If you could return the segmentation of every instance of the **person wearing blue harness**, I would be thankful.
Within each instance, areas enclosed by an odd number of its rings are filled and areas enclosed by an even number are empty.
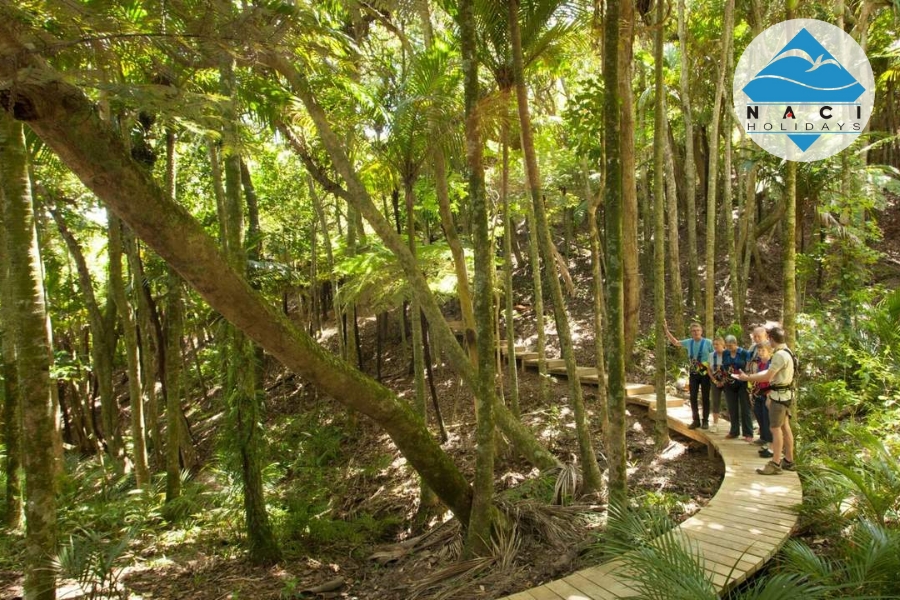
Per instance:
[[[710,408],[710,379],[708,374],[709,368],[709,356],[713,349],[711,340],[702,336],[703,332],[702,326],[695,322],[690,325],[691,337],[683,340],[679,340],[673,336],[666,324],[666,334],[671,344],[677,347],[682,347],[687,350],[689,359],[689,379],[690,401],[693,421],[689,428],[694,429],[701,427],[705,429],[710,428],[708,424]],[[702,393],[702,423],[698,403],[698,396]]]

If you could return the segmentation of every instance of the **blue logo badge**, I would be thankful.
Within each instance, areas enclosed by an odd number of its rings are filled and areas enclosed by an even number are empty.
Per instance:
[[[770,152],[785,159],[809,162],[829,157],[849,146],[864,129],[873,109],[875,86],[871,67],[863,51],[851,36],[833,25],[813,19],[796,19],[773,25],[754,39],[744,52],[736,68],[733,88],[735,112],[745,132],[758,144]]]

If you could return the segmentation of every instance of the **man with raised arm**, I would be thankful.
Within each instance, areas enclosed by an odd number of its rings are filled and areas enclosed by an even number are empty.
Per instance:
[[[673,336],[666,323],[666,334],[671,344],[677,347],[683,347],[688,351],[689,363],[689,379],[690,401],[693,421],[689,428],[694,429],[701,427],[707,430],[710,408],[710,379],[708,374],[709,356],[713,349],[711,340],[703,337],[703,328],[699,323],[693,322],[690,326],[691,337],[683,340],[679,340]],[[702,424],[698,404],[698,396],[702,390]]]

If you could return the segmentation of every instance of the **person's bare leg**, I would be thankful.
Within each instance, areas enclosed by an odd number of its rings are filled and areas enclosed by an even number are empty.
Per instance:
[[[771,460],[777,464],[780,464],[782,453],[782,449],[784,441],[783,430],[786,426],[788,433],[790,430],[786,423],[783,427],[770,427],[773,439],[771,446],[771,450],[773,454]],[[790,440],[793,440],[792,435]]]
[[[780,429],[778,433],[779,439],[778,441],[780,450],[781,443],[781,439],[783,436],[784,450],[784,457],[789,462],[794,462],[794,440],[792,430],[790,425],[790,421],[787,417],[784,424]],[[775,457],[779,457],[779,454],[775,454]],[[775,444],[773,441],[773,448]]]

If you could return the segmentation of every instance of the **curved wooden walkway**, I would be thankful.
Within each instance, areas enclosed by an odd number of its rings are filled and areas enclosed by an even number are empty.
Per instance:
[[[711,454],[718,453],[725,464],[724,481],[709,504],[678,526],[701,556],[703,569],[711,575],[713,582],[721,593],[728,591],[751,576],[773,557],[790,536],[798,518],[793,508],[802,502],[802,490],[799,478],[795,472],[784,472],[776,476],[760,476],[754,470],[767,462],[758,456],[758,446],[746,442],[741,438],[726,441],[727,423],[720,421],[718,433],[700,429],[690,430],[688,426],[692,419],[690,409],[681,398],[669,397],[667,403],[667,419],[671,429],[706,444]],[[612,561],[579,571],[561,579],[505,597],[500,600],[594,600],[633,597],[639,595],[630,585],[621,560]],[[655,396],[652,385],[626,384],[627,402],[648,407],[655,414]],[[536,354],[516,347],[516,359],[525,368],[537,368]],[[598,385],[596,369],[579,367],[579,380],[586,385]],[[565,366],[561,360],[548,360],[550,373],[565,375]],[[505,342],[499,345],[505,351]]]

